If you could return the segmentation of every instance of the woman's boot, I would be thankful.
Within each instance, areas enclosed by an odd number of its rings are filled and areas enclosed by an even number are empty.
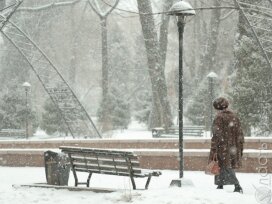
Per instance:
[[[242,194],[243,194],[243,190],[239,184],[235,184],[235,187],[234,192],[238,192]]]
[[[219,185],[218,184],[217,189],[223,189],[223,185]]]

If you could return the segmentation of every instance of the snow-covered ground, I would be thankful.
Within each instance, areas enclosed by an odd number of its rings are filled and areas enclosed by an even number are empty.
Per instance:
[[[104,139],[105,138],[114,139],[152,139],[152,132],[148,130],[147,129],[146,125],[136,122],[138,121],[133,120],[128,127],[128,129],[120,130],[122,129],[110,131],[108,132],[103,134]],[[66,137],[64,136],[54,135],[50,136],[46,134],[43,130],[39,129],[38,129],[36,133],[30,139],[30,140],[49,139],[74,139],[70,136]],[[204,134],[205,139],[206,138],[210,136],[210,132],[208,131],[207,130]],[[186,135],[186,138],[197,138],[195,137],[187,137]]]
[[[113,131],[111,138],[120,139],[150,139],[152,138],[152,134],[151,131],[148,131],[146,126],[142,124],[140,124],[136,121],[132,121],[129,126],[128,129],[124,130],[117,130]]]
[[[152,132],[147,130],[147,127],[143,124],[141,124],[136,121],[132,121],[129,126],[128,129],[121,130],[114,130],[103,134],[104,139],[105,138],[114,139],[152,139]],[[68,140],[69,139],[74,139],[70,136],[61,136],[57,134],[53,135],[47,135],[44,130],[39,129],[33,134],[34,135],[28,139],[31,140],[42,140],[46,139],[53,140],[64,139]],[[5,140],[10,139],[6,137],[2,138],[0,136],[0,140]]]
[[[233,193],[233,186],[228,186],[223,190],[216,190],[213,181],[213,177],[206,175],[202,172],[185,172],[184,177],[191,180],[195,186],[185,186],[181,188],[169,188],[170,180],[178,178],[178,171],[162,171],[162,176],[152,178],[149,189],[147,190],[131,190],[130,182],[128,178],[115,176],[101,175],[93,175],[91,182],[91,187],[100,187],[118,189],[118,191],[111,193],[97,193],[85,191],[74,191],[50,189],[37,188],[19,187],[19,184],[41,183],[45,183],[45,177],[44,168],[24,167],[17,168],[13,167],[0,167],[0,204],[30,204],[34,203],[45,204],[53,203],[64,204],[76,203],[81,204],[111,204],[115,203],[158,204],[254,204],[258,203],[255,197],[256,189],[261,186],[260,181],[263,178],[258,174],[248,174],[238,173],[237,175],[244,190],[244,194]],[[136,182],[141,189],[144,185],[145,179],[137,179]],[[72,173],[70,174],[69,186],[74,184]],[[79,178],[86,178],[87,174],[81,174]],[[11,186],[15,184],[15,188]]]
[[[128,127],[128,129],[120,130],[122,129],[110,131],[106,133],[103,134],[103,138],[106,139],[152,139],[152,132],[148,130],[147,129],[146,125],[138,122],[134,120],[132,120]],[[58,140],[62,139],[67,140],[73,139],[73,137],[71,136],[67,136],[61,135],[57,133],[53,135],[49,135],[44,131],[39,128],[38,129],[28,140]],[[0,141],[3,140],[25,140],[25,138],[15,139],[17,138],[5,137],[0,137]],[[261,136],[256,137],[250,136],[252,137],[247,137],[247,139],[265,139],[272,138],[272,136],[270,137],[259,137]],[[203,135],[203,138],[208,139],[210,138],[210,133],[209,131],[205,131]],[[199,139],[199,137],[194,137],[186,136],[183,138],[194,139]]]

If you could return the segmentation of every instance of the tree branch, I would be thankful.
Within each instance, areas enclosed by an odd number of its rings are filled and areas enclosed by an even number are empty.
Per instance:
[[[260,14],[269,18],[272,18],[272,14],[265,12],[263,12],[259,10],[251,8],[249,9],[245,9],[245,8],[242,10],[250,10],[252,12],[256,12],[254,13]]]
[[[116,0],[114,5],[106,12],[105,13],[105,17],[109,15],[117,6],[119,2],[119,0]],[[103,0],[101,1],[105,2]]]
[[[235,10],[232,10],[230,11],[222,17],[220,19],[221,21],[224,20],[230,16]]]
[[[4,8],[0,9],[0,12],[10,8],[16,5],[16,3],[12,4]]]
[[[110,5],[106,2],[103,0],[101,1],[104,3],[109,6],[110,6],[109,10],[104,12],[102,10],[96,0],[89,0],[89,3],[92,8],[95,12],[96,14],[100,16],[100,18],[104,18],[105,19],[117,6],[119,2],[119,0],[116,0],[114,4],[115,5]],[[93,3],[94,1],[94,5]]]
[[[82,1],[83,0],[76,0],[72,1],[68,1],[60,2],[55,3],[57,2],[52,3],[37,7],[22,7],[17,9],[17,12],[39,12],[39,11],[53,8],[65,6],[68,6],[76,4]]]
[[[94,3],[91,3],[94,1],[89,0],[88,2],[91,7],[96,14],[101,18],[103,18],[103,16],[102,12],[97,11],[100,9],[99,6],[98,6],[96,1],[95,0],[96,6],[92,4]]]

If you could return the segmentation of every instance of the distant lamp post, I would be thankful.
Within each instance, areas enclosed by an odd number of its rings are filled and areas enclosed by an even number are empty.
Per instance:
[[[22,86],[24,87],[26,96],[26,113],[25,117],[26,129],[26,139],[30,138],[29,137],[29,105],[28,98],[28,94],[30,90],[31,85],[29,84],[31,83],[25,82],[24,82]]]
[[[173,15],[177,20],[177,23],[179,35],[179,177],[180,179],[176,180],[172,180],[170,186],[176,186],[181,187],[181,182],[181,178],[183,178],[183,129],[183,36],[186,19],[189,16],[194,16],[195,12],[192,7],[188,2],[182,1],[180,1],[176,3],[170,8],[169,15]]]
[[[212,131],[213,115],[213,108],[214,92],[214,82],[218,77],[218,75],[214,72],[210,72],[207,76],[207,77],[209,81],[210,97],[210,136],[212,136]]]

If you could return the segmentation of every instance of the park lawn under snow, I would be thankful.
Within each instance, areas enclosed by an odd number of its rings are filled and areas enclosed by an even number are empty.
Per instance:
[[[178,171],[170,171],[163,170],[161,177],[153,177],[148,190],[131,190],[131,185],[129,179],[125,177],[102,175],[94,174],[91,181],[91,187],[98,187],[114,189],[120,189],[112,193],[97,193],[86,191],[74,191],[50,189],[37,188],[19,187],[20,184],[45,183],[45,175],[44,168],[36,167],[0,167],[0,204],[24,204],[39,203],[77,204],[100,204],[123,203],[148,204],[224,204],[256,204],[255,193],[255,188],[260,186],[259,182],[262,175],[256,174],[237,173],[245,194],[233,193],[233,186],[228,186],[223,190],[216,190],[213,181],[213,177],[206,175],[202,172],[185,171],[184,177],[191,180],[195,186],[188,186],[180,188],[169,188],[170,180],[178,178]],[[136,179],[136,183],[139,188],[143,188],[145,179]],[[70,176],[69,185],[73,186],[74,181],[71,173]],[[80,178],[85,179],[88,174],[80,174]]]

